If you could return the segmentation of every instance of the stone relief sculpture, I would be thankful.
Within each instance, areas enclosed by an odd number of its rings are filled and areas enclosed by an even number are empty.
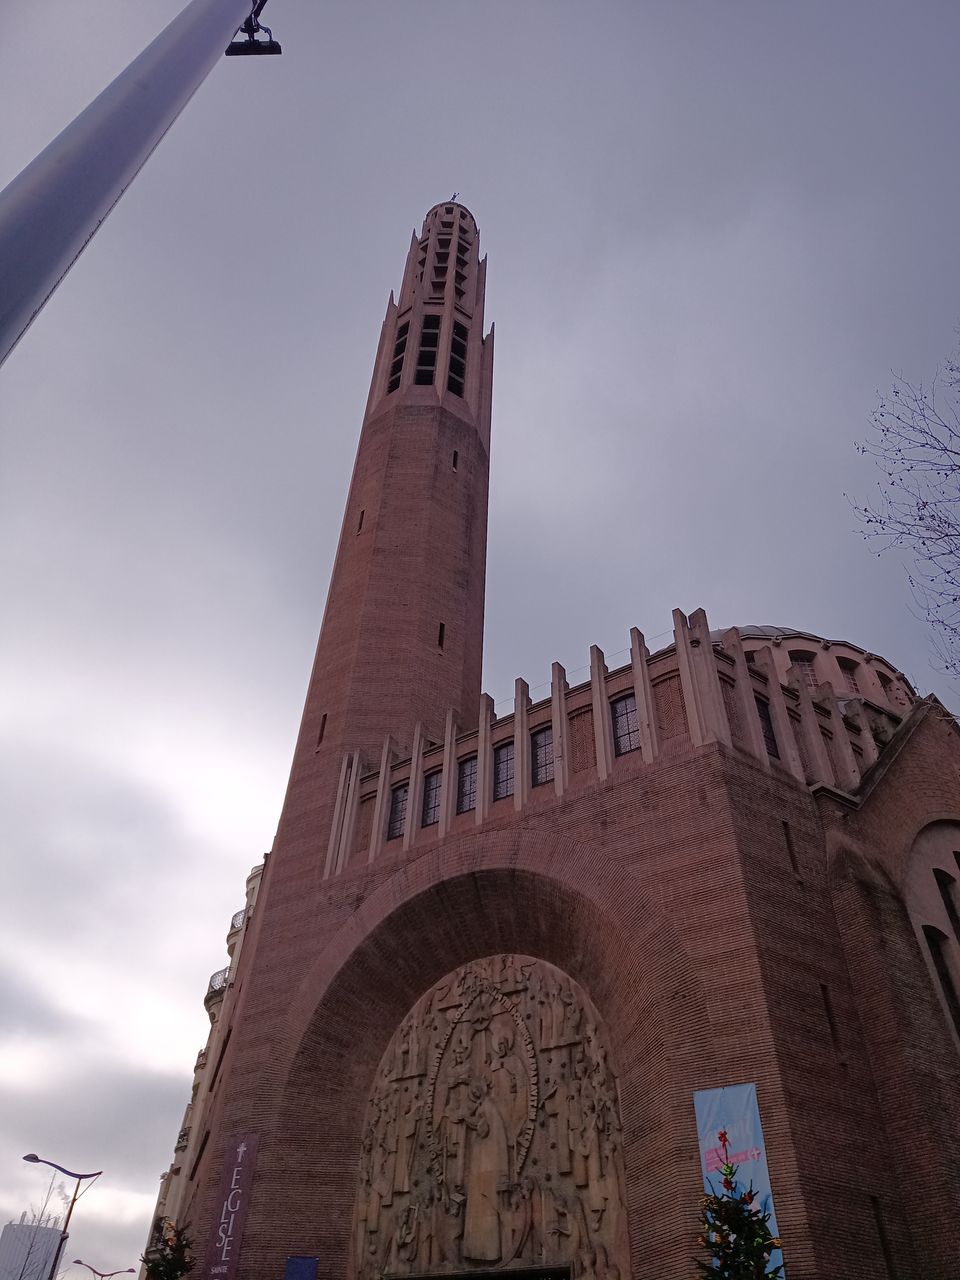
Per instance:
[[[573,1280],[621,1280],[627,1255],[619,1094],[597,1015],[581,988],[548,963],[523,956],[497,955],[462,967],[424,995],[398,1028],[379,1067],[362,1132],[354,1240],[357,1280],[548,1265],[569,1266]]]

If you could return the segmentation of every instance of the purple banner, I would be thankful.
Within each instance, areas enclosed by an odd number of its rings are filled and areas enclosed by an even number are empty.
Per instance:
[[[201,1276],[206,1280],[232,1280],[236,1273],[244,1225],[246,1220],[257,1153],[258,1137],[254,1135],[236,1139],[227,1145],[220,1193],[217,1199],[213,1238],[208,1248],[207,1262]]]

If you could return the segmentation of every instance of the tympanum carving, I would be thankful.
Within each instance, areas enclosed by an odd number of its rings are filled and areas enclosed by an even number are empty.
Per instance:
[[[425,993],[398,1028],[379,1067],[362,1132],[355,1230],[355,1257],[358,1279],[564,1263],[582,1280],[620,1280],[626,1254],[621,1131],[617,1086],[597,1014],[579,986],[553,966],[525,956],[499,955],[466,965]]]

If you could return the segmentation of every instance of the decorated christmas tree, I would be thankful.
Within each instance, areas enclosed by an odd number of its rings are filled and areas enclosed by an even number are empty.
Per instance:
[[[178,1227],[167,1221],[158,1222],[154,1238],[141,1259],[144,1263],[147,1280],[180,1280],[190,1272],[195,1265],[192,1249],[192,1244],[185,1227]]]
[[[730,1162],[727,1131],[721,1130],[717,1136],[723,1159],[720,1169],[722,1180],[719,1192],[710,1182],[711,1194],[703,1199],[700,1219],[702,1231],[698,1241],[709,1254],[709,1261],[695,1260],[699,1275],[722,1280],[778,1280],[783,1274],[782,1265],[770,1266],[770,1257],[773,1250],[780,1247],[780,1240],[772,1235],[769,1224],[770,1214],[759,1205],[752,1184],[744,1191],[740,1191],[737,1178],[738,1167]]]

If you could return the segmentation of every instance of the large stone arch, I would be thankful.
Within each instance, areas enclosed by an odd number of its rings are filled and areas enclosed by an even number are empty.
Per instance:
[[[620,1075],[631,1270],[634,1277],[686,1275],[688,1251],[677,1240],[694,1241],[700,1181],[691,1098],[693,1089],[719,1082],[707,1005],[692,963],[666,916],[644,895],[634,873],[592,846],[543,833],[517,832],[469,836],[402,864],[359,904],[300,984],[288,1012],[289,1043],[296,1046],[276,1108],[275,1138],[261,1150],[251,1216],[251,1239],[277,1242],[251,1249],[243,1255],[243,1274],[280,1274],[286,1253],[317,1254],[324,1274],[343,1278],[351,1273],[351,1223],[357,1184],[360,1133],[375,1071],[397,1027],[427,988],[462,965],[494,954],[519,953],[552,963],[582,986],[604,1020]],[[655,1224],[642,1200],[655,1181],[659,1200]]]

